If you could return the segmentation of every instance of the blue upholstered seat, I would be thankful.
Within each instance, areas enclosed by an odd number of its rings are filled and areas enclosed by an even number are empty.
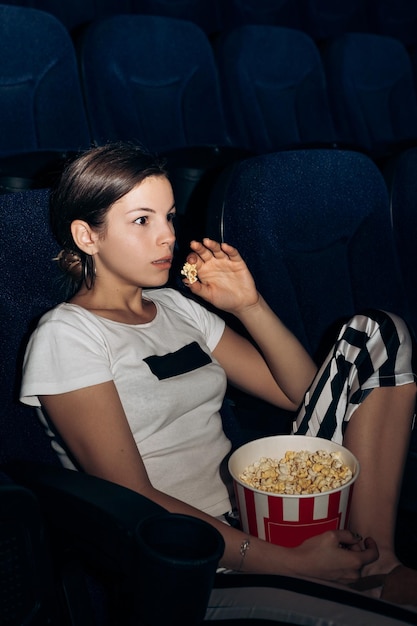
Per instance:
[[[150,15],[120,15],[92,24],[86,33],[80,57],[84,90],[88,115],[93,138],[99,145],[109,140],[137,140],[150,150],[166,153],[177,149],[198,146],[211,146],[228,144],[228,139],[221,107],[217,73],[210,44],[204,32],[196,25],[189,21]]]
[[[75,54],[68,32],[56,18],[45,12],[29,8],[0,5],[0,157],[18,153],[42,150],[76,151],[89,146],[90,141],[78,78]]]
[[[29,7],[0,5],[0,191],[4,191],[49,185],[68,154],[87,148],[91,143],[82,97],[74,49],[69,33],[53,15]]]
[[[298,30],[270,25],[246,25],[234,29],[219,38],[215,45],[216,58],[219,70],[226,119],[229,126],[233,142],[257,153],[262,153],[291,148],[332,144],[335,138],[328,100],[324,73],[318,49],[310,36]]]
[[[323,62],[326,73],[330,103],[338,140],[342,145],[363,150],[376,159],[386,158],[406,147],[417,143],[417,100],[410,57],[404,45],[398,40],[380,35],[368,33],[348,33],[328,43],[323,51]]]
[[[289,150],[260,156],[244,161],[233,170],[223,196],[210,211],[210,234],[237,246],[250,266],[261,292],[276,312],[313,355],[317,353],[324,339],[335,323],[358,311],[368,308],[382,308],[401,314],[409,320],[409,308],[392,234],[387,188],[382,175],[372,160],[359,152],[332,149]]]
[[[0,314],[2,321],[0,336],[0,346],[2,357],[0,361],[1,429],[0,463],[16,459],[33,460],[58,464],[56,457],[45,440],[45,435],[32,409],[19,403],[20,373],[26,341],[38,317],[48,309],[64,298],[59,285],[59,274],[52,259],[59,251],[49,229],[49,190],[41,189],[2,195],[0,199],[0,264],[3,277],[0,304]]]

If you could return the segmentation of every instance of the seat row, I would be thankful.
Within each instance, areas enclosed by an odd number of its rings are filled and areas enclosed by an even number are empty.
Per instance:
[[[172,164],[185,166],[187,182],[201,169],[218,167],[244,153],[258,154],[297,147],[334,146],[358,149],[378,160],[417,142],[417,101],[411,56],[401,42],[391,38],[363,33],[347,33],[319,50],[313,39],[301,31],[277,26],[247,25],[232,30],[212,44],[202,30],[190,21],[147,15],[118,15],[91,23],[75,48],[67,31],[54,16],[36,9],[0,5],[0,50],[2,61],[0,73],[0,173],[4,190],[18,188],[60,167],[56,157],[111,140],[124,139],[138,141],[151,150],[170,156]]]
[[[214,36],[223,31],[245,24],[259,24],[278,25],[303,30],[316,40],[321,41],[348,32],[371,32],[396,37],[408,46],[415,46],[417,42],[417,8],[415,4],[406,0],[264,0],[190,0],[63,0],[59,2],[52,0],[8,0],[7,4],[36,8],[52,13],[63,23],[72,35],[76,37],[79,31],[94,20],[116,14],[147,14],[186,19],[195,23],[210,36]]]

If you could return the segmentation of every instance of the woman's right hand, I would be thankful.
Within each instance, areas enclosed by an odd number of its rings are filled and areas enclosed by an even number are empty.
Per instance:
[[[297,569],[297,575],[310,577],[347,584],[357,581],[361,575],[361,569],[366,565],[378,559],[379,554],[376,542],[371,538],[362,539],[348,530],[336,530],[327,532],[309,539],[293,549],[293,563]]]

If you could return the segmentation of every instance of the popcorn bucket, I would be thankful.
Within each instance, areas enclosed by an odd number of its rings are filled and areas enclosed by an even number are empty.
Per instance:
[[[360,471],[359,463],[353,454],[344,447],[328,440],[316,437],[289,435],[279,435],[254,440],[237,449],[231,456],[228,464],[230,473],[233,479],[241,527],[247,533],[278,545],[289,547],[297,546],[307,539],[329,530],[342,529],[347,527],[354,483]],[[267,492],[250,486],[240,479],[239,475],[248,467],[263,457],[281,459],[287,451],[302,451],[315,452],[319,450],[330,452],[339,452],[342,463],[348,466],[352,472],[352,478],[340,487],[316,494],[285,495]]]

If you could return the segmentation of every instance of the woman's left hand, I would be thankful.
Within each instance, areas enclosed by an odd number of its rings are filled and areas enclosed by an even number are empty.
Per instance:
[[[237,314],[258,303],[259,297],[253,278],[237,249],[226,243],[221,243],[205,238],[202,242],[192,241],[190,245],[193,252],[188,255],[187,262],[197,265],[198,281],[191,283],[185,278],[184,282],[194,294],[200,296],[218,308],[231,313]]]

